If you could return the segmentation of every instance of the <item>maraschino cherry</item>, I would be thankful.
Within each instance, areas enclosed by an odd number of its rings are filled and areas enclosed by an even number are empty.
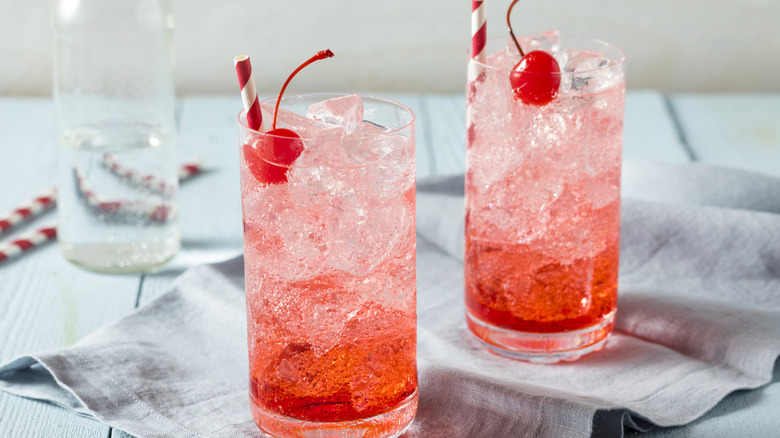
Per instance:
[[[510,75],[510,82],[515,98],[525,103],[540,106],[544,106],[556,98],[561,80],[559,65],[552,55],[545,51],[535,50],[525,54],[513,32],[510,20],[511,11],[518,0],[513,0],[507,12],[507,23],[509,32],[522,58],[514,67]]]
[[[288,168],[300,155],[304,148],[303,142],[299,134],[288,128],[276,128],[279,106],[285,90],[294,76],[304,68],[315,61],[335,56],[331,50],[325,50],[319,52],[292,72],[281,89],[275,105],[272,129],[268,131],[253,145],[244,145],[244,156],[251,174],[261,183],[270,184],[283,183],[287,181],[286,173]]]

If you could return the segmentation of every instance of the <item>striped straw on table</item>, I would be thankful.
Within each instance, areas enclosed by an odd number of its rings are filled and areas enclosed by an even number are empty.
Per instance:
[[[27,202],[18,208],[5,214],[0,217],[0,235],[18,224],[26,220],[30,220],[51,208],[55,205],[56,199],[56,188],[52,188]]]
[[[0,263],[13,258],[29,250],[53,239],[56,237],[56,225],[51,225],[23,235],[7,243],[0,243]]]
[[[197,159],[190,162],[184,164],[180,166],[178,176],[180,182],[184,181],[200,173],[203,169],[203,159]]]

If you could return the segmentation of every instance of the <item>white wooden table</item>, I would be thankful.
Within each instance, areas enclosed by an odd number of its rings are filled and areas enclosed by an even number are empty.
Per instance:
[[[111,276],[89,273],[66,263],[53,242],[0,267],[0,363],[20,355],[73,344],[89,333],[129,313],[168,288],[174,278],[189,266],[225,259],[241,252],[241,228],[236,123],[240,102],[238,95],[222,96],[193,96],[182,99],[179,147],[181,160],[199,156],[204,158],[210,171],[183,184],[180,199],[183,249],[180,255],[156,274]],[[624,158],[671,162],[699,161],[743,168],[780,176],[780,95],[687,95],[665,96],[653,91],[630,91],[627,97],[625,127]],[[56,162],[51,99],[0,98],[0,214],[55,184]],[[463,172],[465,155],[465,112],[463,95],[382,94],[407,104],[416,112],[418,178]],[[0,437],[128,437],[122,432],[48,404],[0,393]],[[780,404],[780,370],[770,386],[751,392],[757,409],[772,413]],[[54,213],[49,214],[0,238],[4,241],[54,220]],[[755,420],[737,410],[727,414],[747,425]],[[665,436],[687,436],[685,427],[659,432]],[[704,419],[704,426],[714,430],[720,422],[717,415]]]

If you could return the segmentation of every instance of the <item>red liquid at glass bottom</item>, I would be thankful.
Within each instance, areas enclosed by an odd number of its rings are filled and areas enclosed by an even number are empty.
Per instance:
[[[343,341],[324,350],[306,342],[295,342],[287,345],[280,351],[271,344],[265,353],[255,356],[250,379],[250,396],[253,415],[258,426],[269,434],[286,437],[394,437],[403,433],[414,417],[417,405],[416,346],[414,322],[401,312],[384,308],[374,304],[364,305],[345,327]]]
[[[564,263],[532,249],[527,245],[499,245],[481,242],[466,235],[466,303],[467,323],[471,331],[497,353],[514,358],[545,363],[577,359],[583,355],[601,348],[612,329],[616,310],[619,242],[619,228],[604,226],[600,237],[606,248],[595,256],[578,258]],[[607,223],[619,222],[619,201],[598,212]]]

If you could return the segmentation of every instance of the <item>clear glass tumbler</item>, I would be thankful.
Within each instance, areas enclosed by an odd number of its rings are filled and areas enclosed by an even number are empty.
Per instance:
[[[90,270],[113,273],[146,271],[162,264],[178,252],[180,245],[177,217],[178,174],[176,160],[175,96],[172,71],[172,17],[167,0],[57,0],[53,8],[52,21],[54,36],[53,93],[59,154],[58,177],[58,239],[65,258],[75,264]]]
[[[466,317],[470,330],[491,349],[502,355],[537,362],[572,360],[601,347],[612,329],[616,312],[619,249],[621,156],[625,90],[624,55],[620,49],[598,40],[560,37],[553,33],[522,41],[526,53],[535,49],[544,49],[556,56],[562,72],[557,97],[541,107],[515,98],[509,75],[520,57],[511,39],[489,40],[486,60],[469,59],[467,142],[465,272]]]
[[[243,111],[239,116],[240,164],[242,194],[251,409],[259,428],[275,437],[392,437],[400,435],[414,419],[417,403],[416,340],[415,176],[414,115],[408,108],[388,100],[368,96],[315,94],[284,97],[279,114],[279,124],[300,134],[303,152],[288,166],[279,162],[291,140],[248,129]],[[274,99],[260,103],[267,126],[271,124]]]

